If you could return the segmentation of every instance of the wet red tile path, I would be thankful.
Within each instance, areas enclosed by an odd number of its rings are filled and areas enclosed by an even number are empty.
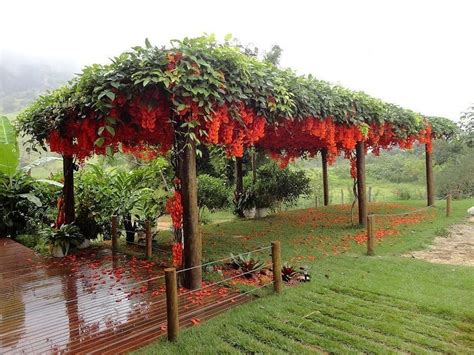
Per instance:
[[[0,354],[76,353],[122,353],[136,349],[149,343],[166,333],[166,310],[163,265],[113,252],[107,249],[90,249],[62,259],[47,258],[36,255],[32,250],[7,238],[0,238]],[[200,322],[224,311],[230,307],[251,300],[250,296],[241,297],[237,292],[226,287],[215,285],[196,292],[180,289],[179,303],[180,307],[180,326],[189,326]]]

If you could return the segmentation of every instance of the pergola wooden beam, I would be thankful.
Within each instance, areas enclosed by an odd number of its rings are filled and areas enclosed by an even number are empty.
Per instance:
[[[236,201],[238,201],[242,195],[244,191],[243,180],[243,158],[241,157],[236,157],[235,160],[235,167],[234,171],[235,183],[235,197]],[[243,211],[237,211],[239,217],[244,217]]]
[[[321,152],[322,162],[323,188],[324,202],[324,206],[328,206],[329,204],[329,193],[328,176],[328,172],[327,167],[328,169],[327,155],[327,151],[328,150],[324,149]]]
[[[64,212],[65,218],[64,223],[68,224],[72,223],[75,219],[74,182],[74,161],[73,157],[69,156],[63,156],[63,178],[64,176],[63,190]]]
[[[199,227],[198,214],[197,191],[196,156],[196,145],[193,140],[189,140],[180,151],[182,166],[180,167],[183,214],[184,253],[184,268],[188,269],[185,274],[185,286],[190,289],[197,289],[202,287],[202,271],[200,266],[202,257],[202,240]]]
[[[365,142],[358,142],[356,146],[357,180],[358,205],[359,219],[359,224],[365,227],[367,222],[368,209],[367,208],[366,186],[365,175]]]
[[[434,188],[432,158],[432,153],[430,152],[427,144],[425,144],[425,151],[426,171],[426,175],[427,197],[427,206],[433,206],[434,204]]]

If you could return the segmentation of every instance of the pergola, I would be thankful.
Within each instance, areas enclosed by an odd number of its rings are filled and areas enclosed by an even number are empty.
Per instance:
[[[364,160],[367,151],[375,152],[395,146],[410,148],[416,141],[426,145],[428,206],[434,202],[431,160],[431,139],[449,133],[454,125],[449,120],[438,118],[431,120],[419,114],[379,100],[360,92],[354,92],[308,76],[299,76],[289,69],[284,70],[246,54],[243,49],[228,42],[218,43],[211,36],[172,42],[170,47],[154,47],[146,40],[146,47],[137,47],[115,58],[110,64],[89,66],[66,86],[40,98],[19,117],[22,132],[32,137],[33,143],[62,154],[64,163],[64,194],[66,223],[74,222],[74,160],[83,160],[94,154],[112,154],[116,152],[158,154],[172,152],[176,174],[176,193],[170,206],[177,208],[172,215],[175,227],[182,227],[184,236],[184,266],[187,270],[185,284],[190,289],[201,288],[201,260],[202,248],[198,222],[196,174],[196,149],[202,144],[223,146],[229,157],[242,157],[245,149],[252,146],[258,146],[283,164],[301,156],[313,156],[321,151],[323,160],[325,205],[328,203],[327,164],[333,161],[338,154],[344,154],[351,162],[351,174],[358,179],[359,223],[364,225],[367,215]]]

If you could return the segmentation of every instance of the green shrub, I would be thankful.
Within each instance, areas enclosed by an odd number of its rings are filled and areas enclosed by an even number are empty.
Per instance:
[[[200,209],[206,208],[212,211],[225,208],[229,205],[230,190],[226,185],[223,179],[213,177],[207,174],[202,174],[198,176],[198,205]]]
[[[278,204],[283,203],[289,206],[296,204],[300,196],[305,195],[309,195],[311,191],[310,184],[310,179],[303,170],[292,170],[288,168],[281,169],[273,161],[261,166],[257,171],[257,180],[254,187],[256,207],[274,207]]]
[[[120,216],[125,228],[128,232],[127,236],[129,241],[132,241],[136,227],[146,219],[154,220],[164,214],[166,201],[169,194],[162,188],[164,176],[159,173],[159,169],[163,168],[162,164],[152,162],[149,165],[128,171],[124,171],[115,169],[107,170],[91,164],[77,175],[75,186],[76,198],[76,224],[84,235],[91,239],[96,238],[99,233],[109,238],[111,216],[115,214]],[[137,223],[132,222],[132,215]]]
[[[38,233],[36,233],[32,235],[30,234],[23,234],[17,235],[15,240],[20,243],[27,247],[32,249],[40,253],[46,253],[48,250],[48,242]]]
[[[455,198],[465,198],[470,196],[474,196],[474,150],[472,147],[466,155],[459,156],[458,159],[452,159],[447,163],[443,167],[440,171],[436,172],[435,179],[435,185],[437,189],[437,194],[439,197],[443,197],[450,193]]]
[[[22,172],[17,172],[13,177],[9,177],[0,173],[0,235],[15,238],[17,235],[26,233],[33,234],[42,227],[51,223],[54,219],[54,212],[55,202],[58,193],[57,188],[48,187],[43,184],[36,181],[34,179]]]

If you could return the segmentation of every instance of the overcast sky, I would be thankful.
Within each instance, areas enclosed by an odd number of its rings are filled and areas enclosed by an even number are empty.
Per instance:
[[[219,39],[229,32],[243,43],[253,44],[263,50],[269,49],[273,43],[280,45],[284,50],[280,65],[292,67],[302,74],[312,73],[318,78],[341,84],[352,89],[362,90],[372,95],[428,115],[438,115],[454,119],[474,101],[474,0],[424,1],[420,0],[328,1],[200,0],[189,1],[101,0],[0,0],[0,50],[18,52],[29,57],[44,57],[78,65],[103,62],[134,45],[142,45],[147,36],[153,44],[167,44],[170,39],[215,32]]]

